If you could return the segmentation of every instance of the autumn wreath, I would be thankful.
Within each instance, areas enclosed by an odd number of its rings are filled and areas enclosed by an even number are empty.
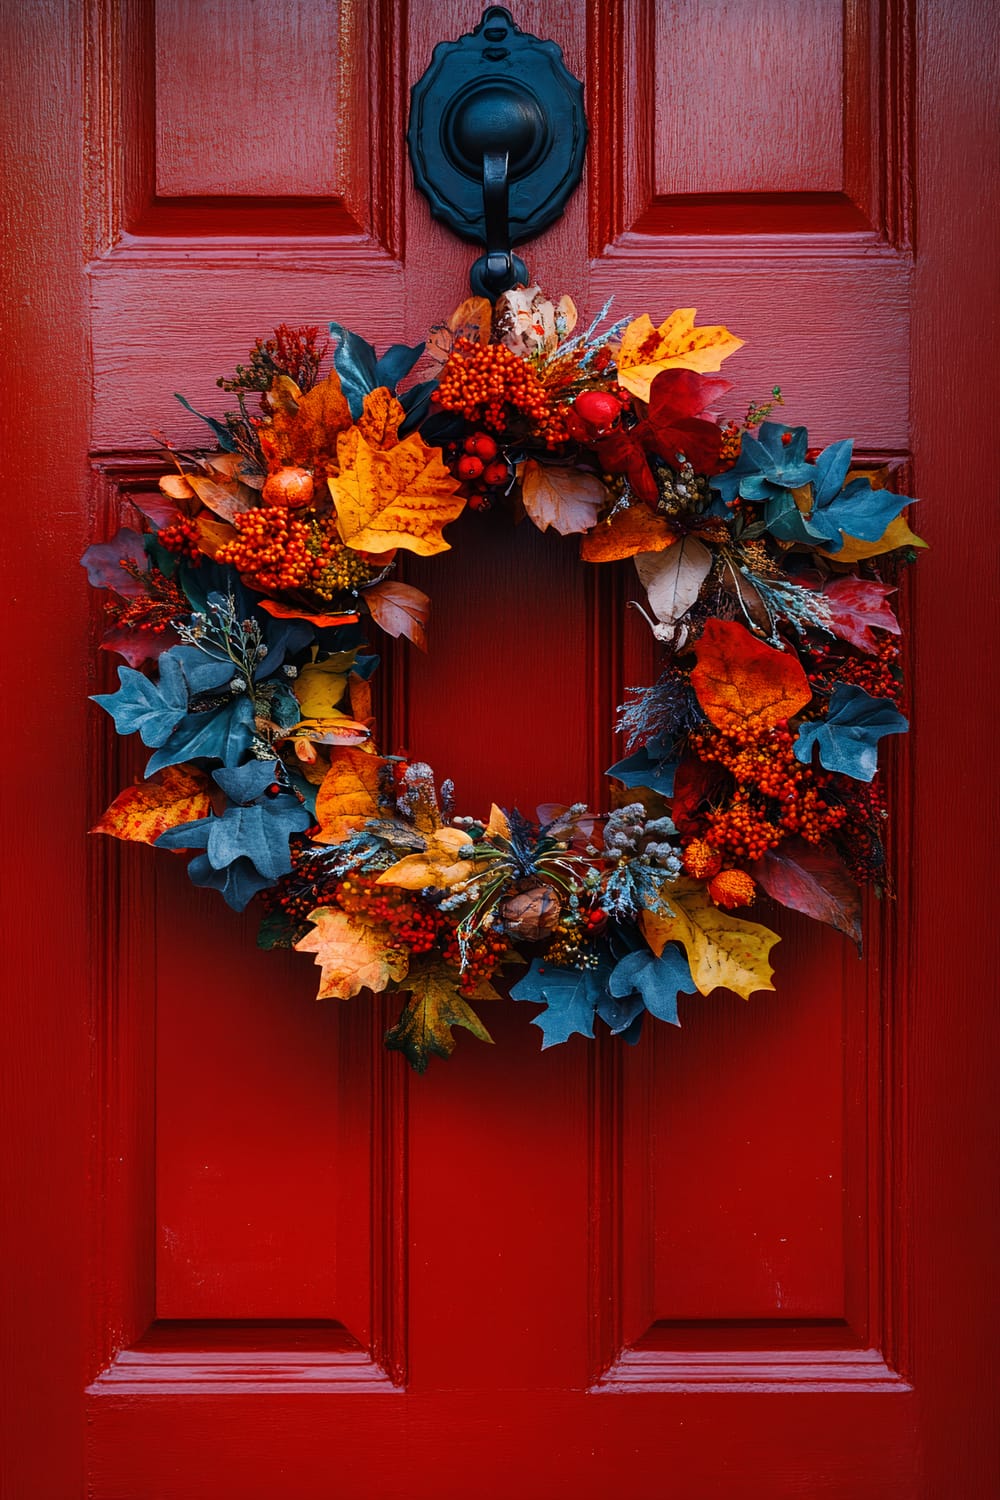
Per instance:
[[[277,328],[221,386],[235,400],[223,418],[206,417],[219,451],[197,455],[173,450],[157,496],[136,499],[143,522],[84,554],[90,582],[112,594],[103,646],[123,656],[118,691],[94,699],[153,752],[142,782],[117,796],[96,831],[193,854],[188,874],[239,910],[257,901],[262,947],[294,947],[321,966],[320,998],[393,990],[406,998],[386,1041],[422,1070],[431,1054],[450,1055],[455,1025],[490,1040],[474,1003],[500,998],[494,983],[506,965],[528,966],[509,994],[538,1005],[544,1047],[603,1026],[634,1043],[647,1013],[677,1025],[679,993],[770,990],[773,932],[742,915],[759,890],[860,940],[860,883],[885,889],[884,804],[876,773],[878,740],[903,730],[898,626],[879,564],[911,560],[921,543],[900,515],[910,500],[853,471],[850,440],[811,452],[805,429],[774,420],[780,390],[736,421],[717,416],[730,384],[711,375],[742,343],[722,327],[695,327],[694,310],[678,310],[657,328],[647,316],[577,331],[574,305],[519,287],[492,305],[473,298],[420,346],[394,345],[383,354],[335,323],[331,369],[317,329]],[[647,620],[664,653],[656,683],[631,690],[618,720],[628,754],[609,770],[624,805],[597,814],[580,805],[470,815],[427,765],[377,752],[371,711],[372,627],[425,648],[428,597],[393,574],[399,549],[429,556],[449,548],[441,530],[464,510],[506,504],[541,528],[580,534],[585,565],[632,559],[648,598]]]

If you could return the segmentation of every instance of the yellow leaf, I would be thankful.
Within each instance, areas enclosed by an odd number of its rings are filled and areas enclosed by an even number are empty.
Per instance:
[[[404,952],[386,945],[386,933],[379,928],[358,922],[341,909],[321,906],[308,915],[314,928],[294,945],[297,951],[315,953],[315,963],[321,967],[322,973],[317,999],[330,998],[349,999],[365,988],[377,994],[406,975],[408,958]]]
[[[329,844],[340,843],[366,821],[378,815],[379,775],[383,763],[378,756],[350,747],[333,756],[317,796],[316,818],[321,830],[314,836],[315,842]]]
[[[202,771],[193,766],[177,765],[166,768],[150,780],[125,789],[112,803],[91,831],[110,835],[122,840],[152,844],[167,829],[208,816],[211,806],[212,783]]]
[[[551,526],[562,535],[586,532],[595,524],[600,511],[610,498],[608,490],[597,476],[571,467],[544,465],[530,458],[521,468],[522,500],[526,511],[540,531]]]
[[[474,860],[458,859],[458,851],[470,843],[466,830],[452,827],[444,827],[426,835],[426,847],[423,852],[406,856],[378,876],[378,882],[411,890],[419,890],[426,887],[449,888],[468,880],[476,873],[477,865]]]
[[[645,313],[625,328],[617,359],[619,384],[640,400],[649,401],[650,384],[658,373],[669,368],[684,368],[703,373],[719,370],[724,359],[741,347],[743,342],[720,325],[695,328],[694,323],[696,309],[675,310],[657,329]]]
[[[457,987],[457,973],[442,963],[431,962],[410,973],[407,983],[411,996],[396,1025],[386,1034],[385,1043],[391,1049],[402,1051],[416,1071],[423,1073],[432,1054],[446,1058],[453,1052],[456,1044],[450,1028],[460,1025],[482,1041],[492,1044],[492,1038]],[[476,999],[488,998],[481,985],[477,987]],[[487,985],[490,998],[499,998],[497,992]]]
[[[387,451],[374,450],[359,432],[340,447],[341,474],[328,480],[343,542],[355,550],[382,553],[399,546],[425,556],[449,549],[440,528],[457,517],[465,506],[465,499],[455,493],[460,485],[443,463],[440,449],[429,447],[416,432]]]
[[[693,980],[700,992],[707,996],[715,987],[726,988],[748,1000],[754,991],[774,989],[768,954],[780,937],[762,925],[731,916],[712,903],[704,886],[692,881],[682,880],[663,888],[663,898],[676,915],[670,917],[647,911],[642,914],[641,926],[653,952],[660,956],[667,941],[675,940],[682,944],[687,952]]]
[[[496,804],[492,804],[489,822],[485,831],[487,839],[498,837],[509,840],[511,835],[509,822],[505,813]]]
[[[926,548],[928,544],[911,530],[906,520],[900,515],[892,520],[881,538],[873,542],[866,542],[843,533],[843,548],[837,552],[820,551],[820,555],[835,563],[851,564],[880,554],[907,547],[918,549]]]
[[[293,691],[301,707],[303,719],[322,719],[333,714],[346,693],[348,676],[337,656],[333,656],[324,661],[310,663],[301,668],[293,684]]]

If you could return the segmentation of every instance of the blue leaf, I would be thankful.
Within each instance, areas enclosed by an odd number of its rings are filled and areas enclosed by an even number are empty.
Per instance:
[[[248,806],[265,795],[268,787],[275,783],[278,765],[274,759],[256,760],[234,768],[223,768],[213,772],[213,778],[226,794],[228,800],[235,805]]]
[[[627,1032],[644,1009],[643,1001],[640,996],[633,994],[620,998],[606,991],[597,1002],[597,1013],[614,1035],[621,1035]]]
[[[186,714],[188,705],[188,688],[180,665],[167,651],[160,659],[160,677],[157,683],[140,672],[128,667],[118,667],[120,688],[116,693],[93,695],[93,699],[113,717],[117,732],[122,735],[138,732],[144,744],[151,747],[164,745]]]
[[[302,620],[280,620],[268,615],[266,611],[255,612],[255,617],[262,623],[267,654],[254,670],[255,681],[262,681],[277,672],[286,660],[312,642],[315,633],[312,626]]]
[[[799,508],[791,491],[779,490],[766,503],[764,517],[767,528],[775,538],[781,541],[804,543],[813,547],[820,545],[828,549],[842,546],[839,528],[834,523],[828,523],[822,515],[814,512],[808,519]]]
[[[276,762],[270,760],[251,762],[242,767],[220,769],[212,774],[230,800],[223,813],[166,830],[157,841],[158,846],[174,849],[205,848],[207,863],[213,870],[221,871],[235,865],[244,868],[248,864],[269,884],[292,869],[288,838],[294,833],[306,831],[312,816],[291,792],[283,791],[269,796],[277,771]]]
[[[628,954],[617,963],[609,981],[609,989],[613,995],[624,996],[636,991],[641,995],[645,1008],[658,1019],[679,1026],[677,1002],[679,992],[694,994],[697,988],[692,980],[688,962],[679,948],[673,943],[666,945],[661,958],[647,950],[638,950]]]
[[[414,346],[399,344],[391,345],[378,360],[376,367],[376,385],[386,387],[394,394],[397,385],[411,370],[424,352],[426,344],[422,342]]]
[[[188,400],[178,393],[174,393],[177,400],[190,412],[197,417],[210,428],[225,451],[232,452],[237,452],[238,448],[228,428],[225,424],[205,415],[192,406]]]
[[[254,706],[246,693],[239,697],[211,711],[184,715],[170,736],[149,761],[144,774],[148,777],[164,767],[197,759],[217,760],[228,766],[236,766],[248,756],[254,733]]]
[[[843,440],[829,445],[818,456],[815,462],[816,476],[814,482],[814,508],[821,509],[831,504],[841,492],[849,469],[853,448],[853,440]]]
[[[415,384],[399,397],[400,403],[406,415],[406,420],[400,425],[400,436],[405,437],[422,423],[429,410],[431,397],[438,384],[438,380],[434,378]]]
[[[238,673],[233,661],[222,661],[209,655],[198,647],[181,645],[173,647],[163,653],[159,659],[161,679],[165,669],[180,666],[191,698],[204,693],[213,693],[228,685]]]
[[[859,477],[846,486],[822,511],[822,525],[836,531],[836,545],[828,550],[839,551],[842,545],[840,531],[863,541],[878,541],[890,523],[904,507],[915,502],[912,498],[886,489],[873,489],[867,478]],[[818,508],[812,520],[819,520]]]
[[[546,965],[537,958],[532,961],[529,971],[510,991],[512,999],[545,1004],[547,1008],[532,1020],[543,1032],[543,1049],[566,1041],[572,1033],[592,1038],[594,1034],[594,1018],[597,1005],[605,991],[605,973],[600,970],[580,970],[560,968]]]
[[[198,855],[188,863],[188,875],[196,885],[218,889],[230,907],[238,912],[244,910],[253,896],[271,884],[268,878],[259,874],[249,860],[238,860],[221,871],[212,867],[206,855]]]
[[[356,420],[362,415],[364,396],[379,385],[375,349],[366,340],[335,322],[330,322],[330,331],[337,340],[334,356],[334,364],[340,379],[342,391],[349,404],[352,417]]]
[[[629,788],[639,787],[649,789],[669,798],[673,794],[677,763],[669,761],[666,757],[672,752],[665,747],[662,757],[656,755],[657,741],[650,741],[648,745],[610,767],[605,774],[616,779]],[[654,753],[650,753],[651,746]]]
[[[884,735],[907,732],[908,722],[889,700],[873,698],[860,687],[840,683],[834,689],[826,720],[801,723],[793,748],[795,756],[807,765],[811,760],[814,746],[818,747],[820,762],[827,770],[847,775],[859,780],[871,781],[877,769],[877,744]]]

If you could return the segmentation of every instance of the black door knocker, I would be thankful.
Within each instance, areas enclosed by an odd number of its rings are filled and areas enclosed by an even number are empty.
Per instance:
[[[412,90],[408,143],[416,184],[429,200],[432,214],[462,237],[485,244],[485,252],[470,269],[470,283],[474,292],[494,300],[504,291],[529,279],[524,262],[510,248],[537,235],[560,216],[581,177],[587,133],[582,84],[566,69],[559,46],[521,31],[503,6],[489,6],[473,32],[435,47],[431,64]]]

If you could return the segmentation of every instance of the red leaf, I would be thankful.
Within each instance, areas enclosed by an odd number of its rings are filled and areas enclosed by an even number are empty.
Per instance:
[[[260,607],[276,618],[302,619],[319,627],[338,626],[357,623],[359,619],[358,613],[318,614],[308,614],[304,608],[289,606],[270,599],[260,599],[259,603]]]
[[[691,674],[691,685],[705,714],[715,726],[728,733],[750,726],[772,727],[794,715],[810,701],[812,692],[799,659],[790,651],[781,651],[760,641],[737,622],[724,622],[713,618],[708,620],[695,648],[698,664]]]
[[[704,762],[695,756],[689,755],[682,759],[675,774],[674,791],[671,801],[671,815],[681,837],[692,837],[697,831],[697,816],[703,804],[717,804],[729,778],[727,772],[716,763]]]
[[[388,634],[394,637],[405,636],[421,650],[427,651],[426,625],[431,601],[421,590],[402,582],[387,580],[365,591],[364,596],[374,620]]]
[[[782,904],[827,924],[846,934],[861,949],[862,936],[860,895],[859,888],[836,855],[811,846],[802,840],[791,840],[766,853],[763,859],[749,866],[750,873],[771,897]]]
[[[876,637],[872,634],[871,626],[899,635],[901,626],[884,600],[896,590],[876,582],[845,575],[827,585],[824,595],[832,611],[832,628],[835,634],[867,652],[874,653],[878,645]]]
[[[165,650],[179,643],[180,637],[169,627],[157,633],[147,627],[138,626],[134,628],[113,626],[102,637],[101,648],[119,654],[134,668],[141,667],[144,663],[156,661]]]

